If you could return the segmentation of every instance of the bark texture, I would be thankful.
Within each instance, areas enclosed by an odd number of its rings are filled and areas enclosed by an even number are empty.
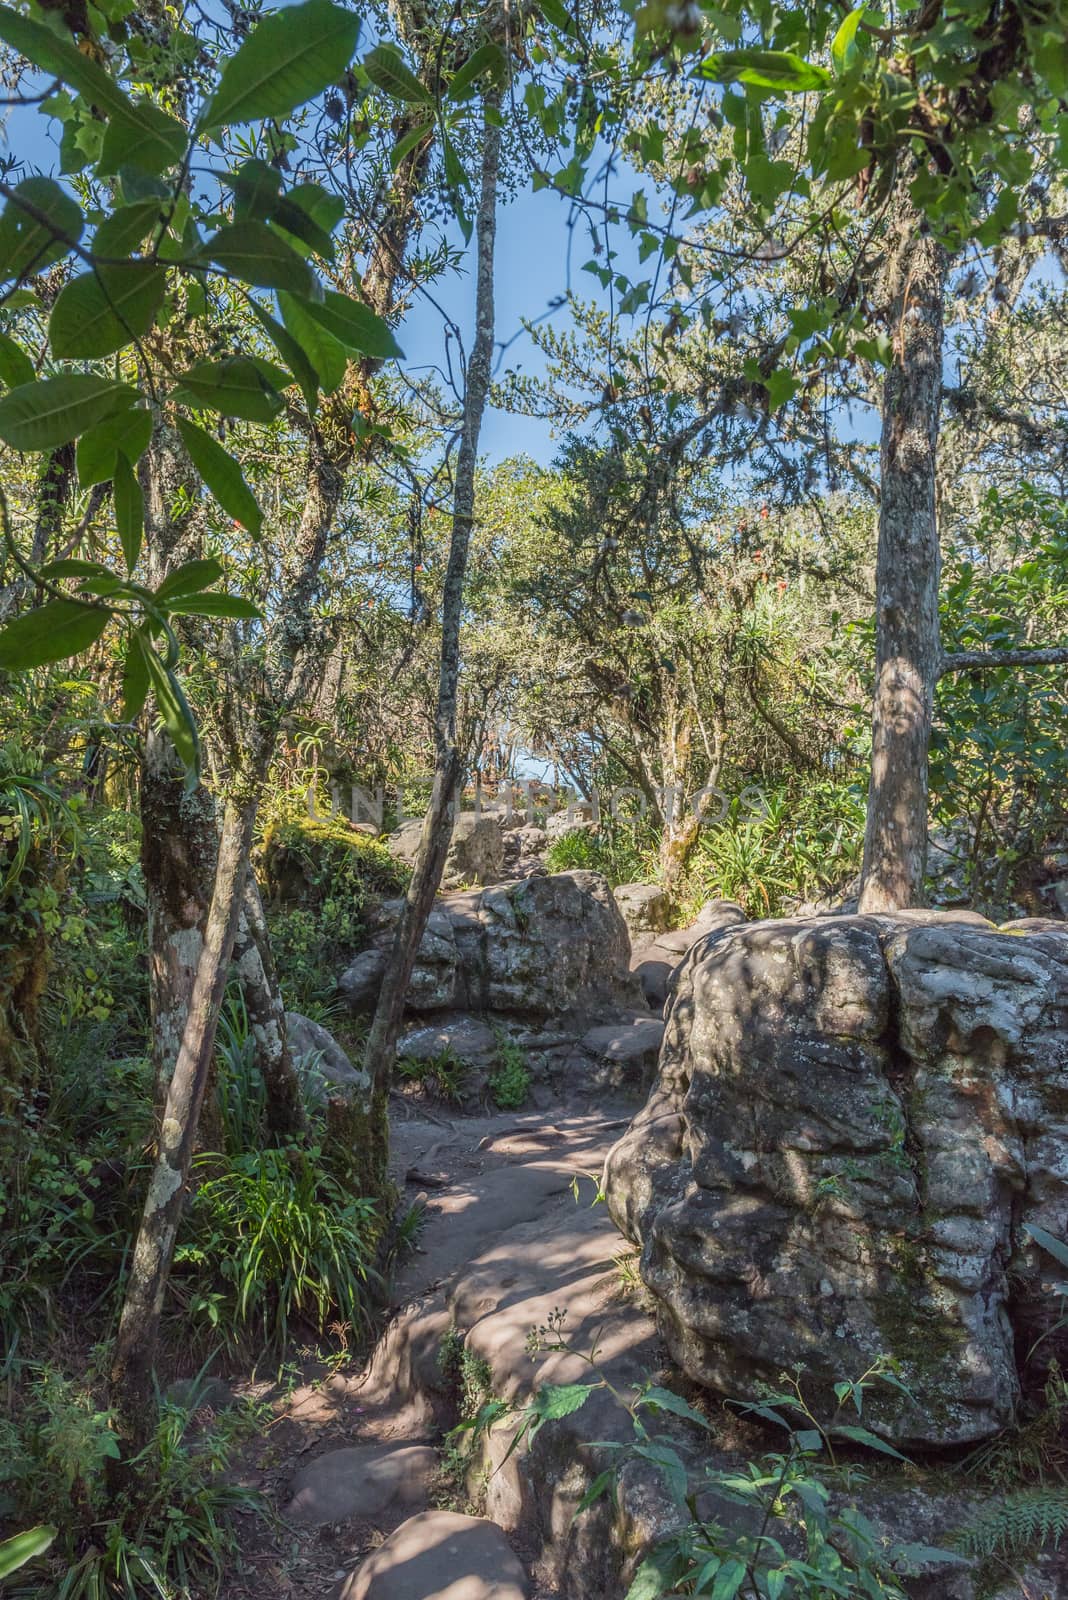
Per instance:
[[[494,266],[500,130],[488,117],[484,122],[482,170],[477,235],[475,334],[466,376],[460,444],[457,459],[449,558],[443,592],[441,653],[435,723],[435,770],[430,807],[424,820],[414,873],[398,925],[366,1048],[365,1061],[378,1103],[384,1103],[403,1017],[405,998],[416,955],[442,875],[454,824],[458,791],[463,773],[463,756],[457,741],[459,648],[464,586],[473,518],[479,434],[490,388],[494,334]]]
[[[118,1334],[112,1377],[127,1427],[135,1438],[143,1431],[150,1395],[161,1313],[189,1177],[200,1113],[209,1080],[218,1018],[242,904],[242,888],[247,872],[256,805],[248,801],[240,806],[228,804],[221,833],[213,893],[184,1032],[166,1099],[157,1156],[134,1249]]]
[[[902,910],[922,903],[927,841],[928,758],[934,690],[940,668],[939,597],[940,555],[936,508],[936,465],[942,382],[943,316],[947,263],[944,249],[926,232],[909,204],[900,204],[888,246],[887,288],[894,352],[884,383],[881,446],[881,494],[877,567],[876,672],[873,708],[873,748],[860,901],[861,911]]]

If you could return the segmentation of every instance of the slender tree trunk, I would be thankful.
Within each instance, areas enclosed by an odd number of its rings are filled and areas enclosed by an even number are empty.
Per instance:
[[[435,725],[435,771],[430,807],[423,824],[418,857],[377,1004],[364,1061],[381,1104],[388,1089],[412,969],[440,881],[452,833],[464,760],[456,742],[460,637],[464,584],[473,518],[479,434],[490,388],[494,334],[494,264],[500,129],[488,117],[484,119],[481,189],[478,215],[475,331],[465,388],[461,438],[457,461],[449,558],[443,594],[442,640]]]
[[[934,691],[940,667],[939,602],[940,554],[936,510],[936,466],[942,380],[944,290],[947,267],[945,251],[922,227],[910,204],[901,204],[889,242],[888,299],[892,307],[893,359],[884,382],[881,451],[881,494],[876,585],[876,672],[873,711],[873,748],[860,901],[862,911],[897,910],[922,903],[927,843],[928,759]]]
[[[162,1309],[190,1172],[200,1113],[209,1077],[230,957],[242,905],[242,886],[247,872],[256,808],[254,800],[241,805],[227,804],[220,841],[213,894],[183,1038],[167,1095],[156,1162],[136,1240],[118,1334],[112,1378],[125,1423],[136,1440],[144,1432]]]

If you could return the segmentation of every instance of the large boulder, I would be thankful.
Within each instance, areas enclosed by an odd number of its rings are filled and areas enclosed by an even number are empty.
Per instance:
[[[1068,1288],[1068,1273],[1030,1239],[1028,1224],[1064,1239],[1068,1220],[1068,930],[1002,932],[967,912],[834,917],[737,925],[712,932],[692,948],[678,976],[656,1081],[648,1103],[608,1159],[605,1182],[612,1216],[642,1248],[641,1274],[658,1302],[662,1328],[674,1358],[692,1378],[723,1394],[753,1399],[786,1368],[803,1367],[812,1400],[830,1417],[834,1382],[859,1376],[883,1356],[894,1360],[907,1391],[879,1384],[865,1401],[865,1424],[900,1446],[949,1446],[990,1437],[1011,1421],[1021,1388],[1015,1357],[1046,1332],[1040,1356],[1065,1358],[1065,1330],[1055,1330],[1057,1296]]]
[[[332,1087],[352,1097],[365,1096],[370,1092],[370,1078],[366,1072],[355,1067],[347,1054],[331,1033],[322,1024],[297,1012],[287,1011],[285,1015],[287,1038],[294,1067],[310,1100],[318,1100]]]
[[[524,1600],[530,1590],[524,1570],[500,1529],[487,1520],[443,1510],[425,1511],[403,1523],[373,1551],[342,1587],[340,1600]]]
[[[447,887],[473,883],[483,885],[498,882],[502,876],[504,863],[504,835],[500,819],[496,814],[484,813],[461,813],[456,819],[443,873],[443,881]],[[397,859],[409,866],[414,865],[421,840],[422,821],[410,819],[388,837],[388,848]]]
[[[408,1009],[419,1012],[450,1010],[500,1013],[522,1017],[579,1016],[641,1004],[640,992],[628,969],[630,948],[626,927],[604,879],[595,873],[575,872],[537,877],[443,897],[429,920],[409,989]],[[376,945],[356,959],[340,980],[340,988],[355,1011],[372,1008],[385,969],[390,933],[383,926]]]
[[[648,883],[630,883],[617,886],[613,892],[615,899],[630,933],[658,932],[666,929],[669,921],[670,906],[667,894],[659,885]]]

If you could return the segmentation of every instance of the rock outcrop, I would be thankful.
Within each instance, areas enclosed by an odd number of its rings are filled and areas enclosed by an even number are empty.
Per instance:
[[[489,813],[461,813],[456,819],[443,873],[443,882],[448,888],[471,883],[483,885],[495,883],[501,878],[504,864],[504,835],[499,817]],[[418,852],[423,822],[411,819],[389,836],[387,843],[392,856],[410,866],[414,865]]]
[[[752,1399],[785,1368],[803,1367],[813,1397],[830,1415],[835,1381],[857,1377],[881,1357],[892,1357],[909,1392],[879,1385],[865,1402],[865,1424],[898,1445],[941,1447],[990,1437],[1011,1421],[1021,1388],[1016,1359],[1044,1331],[1043,1359],[1064,1358],[1065,1330],[1052,1331],[1068,1274],[1028,1236],[1028,1224],[1064,1239],[1068,1222],[1068,930],[1001,931],[967,912],[833,917],[727,926],[697,942],[678,975],[656,1082],[646,1106],[608,1158],[605,1183],[612,1217],[642,1249],[641,1274],[655,1298],[670,1352],[690,1377],[723,1394]]]
[[[585,1013],[600,1016],[642,1000],[628,969],[630,947],[626,927],[604,879],[595,873],[575,872],[537,877],[443,897],[429,919],[410,987],[407,1006],[413,1011],[464,1010],[527,1017],[562,1017]],[[381,928],[375,945],[358,957],[340,979],[339,988],[355,1011],[372,1008],[385,967],[390,936],[388,925]]]

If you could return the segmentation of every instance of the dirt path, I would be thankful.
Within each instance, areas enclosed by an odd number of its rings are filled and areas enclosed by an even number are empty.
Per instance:
[[[393,1316],[370,1362],[338,1362],[331,1371],[321,1367],[286,1394],[258,1388],[271,1413],[241,1476],[264,1493],[278,1522],[249,1521],[245,1573],[235,1574],[224,1590],[225,1600],[309,1600],[340,1596],[350,1575],[398,1524],[428,1504],[457,1504],[440,1470],[441,1429],[433,1391],[447,1388],[440,1371],[440,1349],[454,1322],[466,1332],[484,1318],[489,1326],[508,1302],[525,1325],[512,1328],[508,1314],[492,1345],[509,1349],[513,1368],[528,1329],[593,1276],[598,1314],[619,1288],[614,1258],[624,1246],[600,1206],[590,1209],[606,1152],[632,1114],[632,1105],[476,1116],[398,1116],[392,1131],[392,1173],[406,1201],[425,1207],[416,1249],[399,1270],[393,1293]],[[628,1321],[647,1339],[646,1320],[631,1307]],[[513,1542],[522,1557],[531,1553],[521,1531]],[[510,1373],[500,1372],[500,1393],[510,1388]]]

